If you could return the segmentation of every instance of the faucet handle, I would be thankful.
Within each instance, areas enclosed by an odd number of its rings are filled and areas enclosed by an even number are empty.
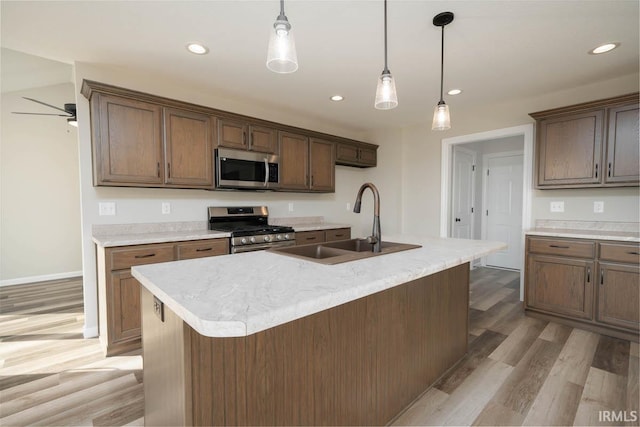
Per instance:
[[[378,238],[374,236],[368,236],[366,239],[367,243],[372,244],[372,245],[378,242]]]

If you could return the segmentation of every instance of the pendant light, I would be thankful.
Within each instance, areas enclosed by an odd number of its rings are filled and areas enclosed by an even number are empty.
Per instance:
[[[450,129],[450,115],[448,106],[443,99],[443,82],[444,50],[444,27],[452,22],[454,18],[454,14],[451,12],[443,12],[433,17],[433,25],[438,26],[442,28],[441,47],[441,82],[440,99],[434,110],[432,130],[446,130]]]
[[[278,73],[294,73],[298,68],[298,63],[294,39],[290,24],[284,12],[284,0],[280,0],[280,13],[276,19],[270,37],[266,65],[269,70]]]
[[[384,68],[378,80],[375,101],[374,105],[376,109],[381,109],[383,110],[396,108],[398,104],[397,96],[394,79],[389,70],[387,64],[387,0],[384,0]]]

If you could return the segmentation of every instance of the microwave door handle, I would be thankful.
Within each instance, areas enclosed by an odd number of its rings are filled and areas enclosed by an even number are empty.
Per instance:
[[[264,158],[265,172],[264,186],[267,187],[268,183],[269,175],[269,164],[267,158]]]

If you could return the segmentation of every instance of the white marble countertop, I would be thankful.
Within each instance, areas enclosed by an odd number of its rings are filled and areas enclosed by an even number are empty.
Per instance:
[[[250,335],[375,293],[470,261],[507,247],[502,242],[393,235],[383,235],[384,240],[405,243],[421,244],[420,248],[334,265],[326,265],[264,251],[253,252],[132,267],[132,275],[196,331],[203,335],[213,337],[229,337]]]
[[[546,228],[537,228],[526,232],[526,235],[555,237],[572,238],[602,240],[607,240],[627,242],[640,242],[640,233],[636,232],[600,230],[582,230],[568,229]]]
[[[297,232],[314,231],[332,229],[347,228],[351,228],[351,225],[347,224],[330,223],[326,223],[297,224],[292,225],[296,233]]]
[[[96,234],[92,236],[93,241],[99,246],[104,247],[111,247],[171,242],[200,240],[218,238],[226,238],[230,237],[230,233],[208,230],[205,229],[201,230],[162,231],[155,232],[141,233],[111,234],[104,235]]]

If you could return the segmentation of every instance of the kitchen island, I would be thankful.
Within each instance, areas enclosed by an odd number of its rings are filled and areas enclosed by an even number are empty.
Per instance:
[[[264,251],[135,267],[132,274],[142,283],[142,314],[145,402],[146,425],[320,425],[378,425],[388,423],[465,354],[467,345],[469,262],[506,246],[496,242],[385,235],[385,240],[423,245],[419,248],[337,265],[325,265]]]

